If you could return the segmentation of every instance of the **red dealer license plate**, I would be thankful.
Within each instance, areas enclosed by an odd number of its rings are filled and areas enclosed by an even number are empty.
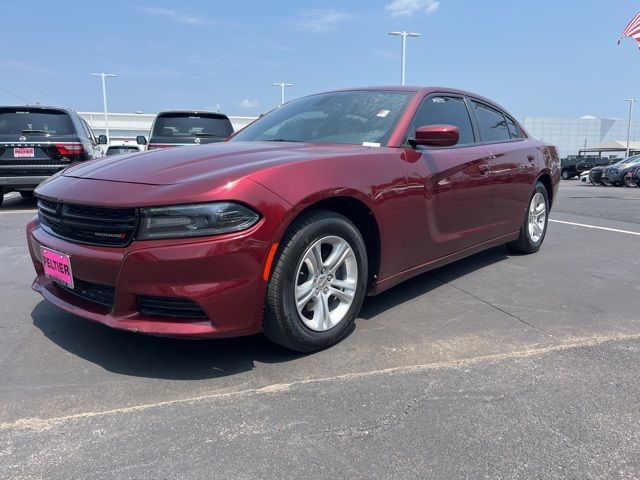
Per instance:
[[[73,277],[71,267],[70,256],[41,246],[41,251],[45,276],[53,281],[73,289],[74,287]]]
[[[35,156],[34,153],[34,148],[28,147],[17,147],[13,149],[14,157],[15,158],[32,158]]]

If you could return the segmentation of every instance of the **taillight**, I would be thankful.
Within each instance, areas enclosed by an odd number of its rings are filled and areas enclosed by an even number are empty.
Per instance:
[[[70,158],[77,157],[81,156],[84,151],[84,145],[77,143],[72,143],[68,144],[55,144],[56,149],[61,156]]]

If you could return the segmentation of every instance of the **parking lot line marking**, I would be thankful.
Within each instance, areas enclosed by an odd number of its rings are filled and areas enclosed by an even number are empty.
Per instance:
[[[22,210],[4,211],[0,212],[0,215],[16,214],[25,213],[35,213],[38,211],[35,209],[31,209],[27,210]]]
[[[611,228],[591,225],[572,222],[557,220],[550,219],[549,221],[551,222],[576,226],[587,228],[595,229],[614,232],[640,236],[640,232],[629,231],[625,230]]]
[[[41,418],[23,418],[9,422],[0,423],[0,430],[27,429],[38,431],[45,430],[70,421],[103,417],[111,415],[124,414],[144,411],[169,406],[250,395],[275,394],[288,391],[293,387],[326,382],[368,378],[386,374],[395,374],[424,372],[432,370],[451,369],[456,369],[485,362],[497,362],[505,360],[528,358],[549,353],[560,352],[573,349],[597,347],[606,343],[633,340],[640,340],[640,334],[620,334],[575,338],[571,342],[542,346],[534,346],[516,351],[424,364],[418,364],[342,374],[333,376],[298,380],[287,383],[279,383],[267,385],[262,387],[239,390],[218,390],[198,396],[123,407],[107,410],[82,412],[59,417],[45,419]]]

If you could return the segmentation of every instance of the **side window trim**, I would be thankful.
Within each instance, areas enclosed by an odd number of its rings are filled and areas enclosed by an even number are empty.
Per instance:
[[[427,95],[421,100],[419,105],[414,113],[408,128],[405,134],[402,146],[405,147],[410,147],[408,140],[412,134],[413,123],[425,103],[430,99],[434,97],[444,96],[452,98],[456,98],[461,100],[465,106],[472,128],[472,134],[474,141],[470,143],[461,144],[457,144],[451,147],[427,147],[430,148],[444,149],[461,148],[477,145],[479,137],[474,117],[471,112],[465,96],[457,93],[439,92],[434,92]],[[422,149],[426,147],[418,147]]]

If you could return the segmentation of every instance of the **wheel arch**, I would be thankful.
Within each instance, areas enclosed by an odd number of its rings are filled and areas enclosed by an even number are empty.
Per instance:
[[[550,173],[545,171],[541,173],[538,177],[536,181],[542,183],[545,188],[546,189],[549,201],[549,208],[553,205],[554,200],[553,183]]]
[[[299,204],[298,208],[296,208],[283,224],[277,237],[280,240],[293,223],[303,215],[314,210],[325,210],[334,212],[342,215],[349,219],[356,227],[362,236],[367,250],[368,268],[369,276],[368,283],[369,287],[377,277],[379,271],[381,259],[381,241],[379,225],[372,208],[362,199],[352,194],[343,194],[339,195],[325,196],[320,198],[316,195]]]

